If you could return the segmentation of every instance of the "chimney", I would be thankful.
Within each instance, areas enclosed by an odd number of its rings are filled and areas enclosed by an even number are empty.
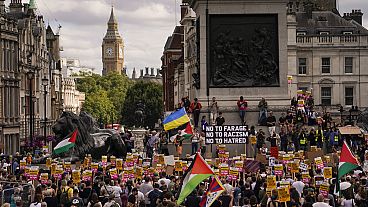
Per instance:
[[[140,71],[140,78],[144,77],[143,76],[143,74],[144,72],[142,68]]]
[[[154,68],[151,68],[151,76],[154,76]]]
[[[363,14],[360,9],[358,10],[352,10],[352,12],[350,14],[351,19],[352,19],[361,25],[362,25],[363,22],[362,21]]]
[[[181,9],[181,20],[184,18],[187,13],[189,7],[186,3],[182,3],[184,4],[180,5]]]
[[[136,79],[136,69],[134,67],[132,74],[132,79]]]
[[[306,13],[308,19],[312,19],[313,16],[312,16],[314,8],[314,6],[312,2],[311,1],[307,1],[304,6],[304,9]]]
[[[145,76],[149,76],[149,67],[146,67],[145,70]]]
[[[23,0],[11,0],[10,4],[9,5],[10,12],[18,12],[16,13],[22,12],[22,6],[23,8],[22,1]]]
[[[351,15],[350,17],[350,13],[344,13],[343,16],[344,19],[348,21],[352,20]]]
[[[158,68],[156,69],[157,71],[156,77],[161,77],[160,69]]]

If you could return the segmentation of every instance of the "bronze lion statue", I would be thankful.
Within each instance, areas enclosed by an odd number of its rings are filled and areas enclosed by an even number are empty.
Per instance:
[[[53,126],[52,129],[56,137],[57,144],[58,143],[69,136],[70,136],[75,129],[78,129],[78,134],[76,140],[75,147],[70,150],[70,154],[77,157],[82,158],[87,154],[91,154],[94,159],[100,159],[102,155],[113,155],[121,158],[125,158],[126,154],[126,147],[118,132],[112,129],[99,129],[96,121],[92,116],[85,112],[81,112],[79,116],[71,112],[63,112],[60,117]]]

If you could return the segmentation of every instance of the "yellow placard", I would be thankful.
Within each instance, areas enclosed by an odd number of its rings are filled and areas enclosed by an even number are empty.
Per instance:
[[[47,158],[46,161],[46,167],[49,168],[51,167],[52,159],[51,158]]]
[[[107,156],[102,156],[101,161],[103,166],[106,166],[107,164]]]
[[[40,175],[41,179],[41,181],[43,184],[47,182],[49,178],[48,175],[48,173],[41,173],[41,177]]]
[[[278,194],[279,202],[286,202],[290,201],[290,193],[288,189],[289,188],[283,187],[282,187],[278,189]]]
[[[243,163],[245,162],[241,161],[235,161],[235,167],[238,168],[243,168]]]
[[[175,171],[180,172],[184,171],[183,170],[183,166],[182,161],[176,161],[175,164]]]
[[[81,180],[79,179],[81,179],[80,174],[80,170],[74,170],[73,169],[72,174],[73,183],[77,184],[80,183]]]
[[[309,172],[302,172],[302,179],[305,179],[310,178]]]
[[[283,171],[283,165],[279,164],[280,165],[275,165],[274,168],[275,171]]]
[[[143,168],[139,167],[137,167],[135,173],[136,177],[138,178],[142,178],[143,170]]]
[[[87,157],[85,157],[83,162],[83,166],[84,168],[88,168],[89,166],[89,158]]]
[[[298,173],[299,171],[299,163],[298,163],[294,161],[295,162],[290,163],[291,165],[291,173]]]
[[[204,160],[208,163],[207,164],[211,166],[212,164],[212,159],[206,159]]]
[[[71,170],[71,163],[69,162],[65,162],[63,168],[64,166],[64,170],[67,172],[70,172]]]
[[[293,76],[289,75],[287,76],[287,80],[291,81],[292,79],[293,81]]]
[[[268,175],[267,178],[267,188],[272,189],[276,189],[276,176],[272,175]]]
[[[255,135],[251,135],[253,136],[250,136],[251,142],[251,144],[255,145],[257,143],[257,139]]]
[[[82,174],[83,180],[91,180],[92,178],[92,171],[90,170],[87,170],[83,171],[83,176]]]
[[[122,170],[123,168],[123,160],[121,159],[116,159],[116,167],[118,170]]]
[[[99,170],[98,169],[98,163],[91,163],[91,169],[95,171]]]
[[[20,169],[24,169],[26,166],[26,160],[20,160]]]
[[[325,167],[323,170],[324,178],[327,179],[332,178],[332,167]]]
[[[58,164],[54,163],[52,164],[51,165],[51,175],[54,175],[56,172],[57,165]]]
[[[329,192],[329,184],[328,183],[324,183],[322,184],[321,184],[319,188],[320,188],[320,192],[321,191]]]
[[[164,165],[165,164],[164,159],[164,155],[163,154],[159,154],[158,159],[158,164]]]
[[[63,169],[59,168],[58,167],[55,171],[55,174],[62,175],[64,173]]]

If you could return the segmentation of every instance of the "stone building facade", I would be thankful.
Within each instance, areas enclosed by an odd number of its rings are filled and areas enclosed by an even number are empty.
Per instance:
[[[236,102],[241,94],[248,100],[249,110],[258,111],[257,104],[261,97],[265,97],[272,109],[285,109],[289,104],[289,99],[296,95],[297,90],[311,91],[317,105],[328,105],[331,110],[341,105],[346,108],[353,106],[364,108],[368,107],[368,101],[366,91],[368,81],[367,58],[367,30],[362,25],[362,10],[354,10],[349,13],[340,14],[336,7],[336,0],[325,1],[319,0],[284,0],[262,1],[237,0],[229,2],[209,0],[207,5],[207,0],[183,0],[182,9],[184,9],[181,22],[184,28],[184,91],[178,92],[189,96],[190,100],[198,97],[205,109],[209,98],[216,97],[222,111],[233,112],[237,111]],[[206,7],[211,15],[241,15],[266,14],[270,12],[271,6],[278,13],[279,63],[279,73],[280,83],[279,87],[248,87],[210,88],[206,92],[208,74],[207,61],[207,36]],[[165,96],[165,103],[172,104],[164,109],[175,108],[174,96]],[[175,90],[173,84],[164,81],[164,87],[166,91]],[[292,84],[287,83],[287,76],[292,76]],[[226,117],[235,117],[235,113],[232,113]],[[199,87],[194,87],[196,83],[199,83]],[[289,8],[284,11],[285,5]],[[199,77],[198,82],[194,77]]]
[[[167,40],[165,45],[163,54],[161,58],[162,64],[162,80],[163,84],[164,110],[167,111],[172,111],[175,109],[175,105],[178,101],[180,92],[178,91],[177,87],[180,87],[180,84],[178,80],[179,74],[184,72],[183,69],[184,66],[183,61],[183,42],[184,38],[183,31],[183,26],[176,26],[173,33]],[[177,73],[176,78],[175,77],[175,73]]]
[[[0,0],[0,19],[1,23],[0,30],[0,82],[0,152],[7,154],[19,151],[20,145],[19,141],[20,137],[20,88],[20,82],[21,72],[18,67],[18,49],[19,47],[17,22],[8,16],[5,9],[5,4],[4,0]]]
[[[85,94],[81,92],[79,92],[76,88],[75,79],[72,77],[64,77],[63,80],[63,110],[66,111],[70,111],[74,113],[79,114],[82,108],[83,104],[85,100]]]

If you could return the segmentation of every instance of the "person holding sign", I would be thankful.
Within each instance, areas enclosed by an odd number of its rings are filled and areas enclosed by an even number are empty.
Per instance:
[[[243,96],[240,96],[240,98],[237,102],[238,110],[239,108],[239,113],[241,121],[241,123],[243,126],[246,122],[245,121],[246,108],[247,110],[248,105],[246,99],[245,101]]]

